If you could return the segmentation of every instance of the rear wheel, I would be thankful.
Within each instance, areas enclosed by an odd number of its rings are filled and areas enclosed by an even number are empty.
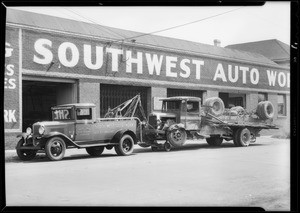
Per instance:
[[[98,146],[100,147],[90,147],[86,148],[87,153],[91,156],[95,157],[99,157],[103,152],[104,151],[104,147],[102,146]]]
[[[66,147],[65,143],[63,139],[59,137],[53,137],[48,140],[45,146],[45,151],[48,158],[53,161],[57,161],[62,159],[64,157],[65,153]]]
[[[209,137],[211,138],[206,138],[207,143],[211,146],[220,146],[222,144],[223,140],[223,138],[219,137]]]
[[[29,149],[23,150],[25,149],[17,149],[16,151],[19,158],[24,161],[28,161],[31,160],[36,156],[37,150]],[[17,147],[21,147],[20,148],[25,146],[25,144],[23,143],[25,143],[24,139],[20,139],[17,145]]]
[[[245,128],[241,128],[236,131],[235,130],[234,137],[234,142],[235,146],[244,147],[249,146],[251,139],[251,131],[250,133],[249,129]]]
[[[134,147],[134,142],[133,138],[129,135],[128,134],[124,134],[120,140],[118,145],[116,147],[115,145],[115,150],[118,155],[122,156],[126,156],[132,154]]]

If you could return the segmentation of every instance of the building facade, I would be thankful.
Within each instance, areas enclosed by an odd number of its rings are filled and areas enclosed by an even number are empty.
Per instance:
[[[289,123],[290,91],[290,68],[280,66],[269,59],[259,54],[235,50],[176,39],[151,35],[143,36],[139,33],[54,17],[9,9],[7,13],[5,62],[4,107],[5,135],[5,148],[14,147],[17,142],[15,136],[37,121],[51,119],[50,107],[58,104],[90,102],[96,104],[98,117],[102,117],[109,107],[113,107],[125,101],[139,93],[145,110],[147,114],[161,107],[157,98],[183,95],[199,97],[203,100],[209,97],[219,96],[224,101],[225,107],[241,105],[248,110],[254,110],[260,100],[270,100],[275,107],[275,122],[280,123],[285,122]]]

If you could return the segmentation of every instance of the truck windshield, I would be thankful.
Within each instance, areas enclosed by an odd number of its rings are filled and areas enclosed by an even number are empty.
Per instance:
[[[72,109],[73,108],[56,108],[52,109],[52,119],[53,121],[60,120],[73,120]]]
[[[163,111],[176,111],[180,110],[181,101],[163,101],[162,110]]]

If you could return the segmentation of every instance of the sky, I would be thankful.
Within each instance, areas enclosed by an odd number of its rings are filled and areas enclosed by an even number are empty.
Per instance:
[[[139,32],[146,33],[150,33],[174,27],[176,28],[153,34],[213,45],[213,40],[217,39],[221,41],[221,47],[233,44],[249,42],[272,39],[276,39],[290,45],[290,2],[283,1],[281,2],[268,2],[263,6],[252,6],[222,7],[218,6],[214,7],[203,6],[183,7],[123,7],[25,7],[13,7],[13,9],[23,10],[76,20],[91,23]],[[184,26],[176,27],[180,25]]]

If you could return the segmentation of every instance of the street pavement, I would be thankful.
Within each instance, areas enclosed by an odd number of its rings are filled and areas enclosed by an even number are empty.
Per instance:
[[[114,149],[104,151],[102,156],[97,158],[89,156],[84,149],[68,149],[63,160],[54,162],[48,160],[45,154],[41,153],[33,160],[29,162],[23,162],[18,159],[14,151],[5,151],[6,202],[7,206],[197,206],[254,207],[261,207],[267,210],[284,211],[290,209],[290,139],[277,139],[269,137],[259,137],[256,142],[248,147],[234,147],[232,142],[224,142],[221,147],[210,147],[204,140],[196,141],[188,141],[184,147],[165,152],[165,151],[152,152],[150,148],[143,148],[136,146],[133,155],[124,157],[115,155]]]

